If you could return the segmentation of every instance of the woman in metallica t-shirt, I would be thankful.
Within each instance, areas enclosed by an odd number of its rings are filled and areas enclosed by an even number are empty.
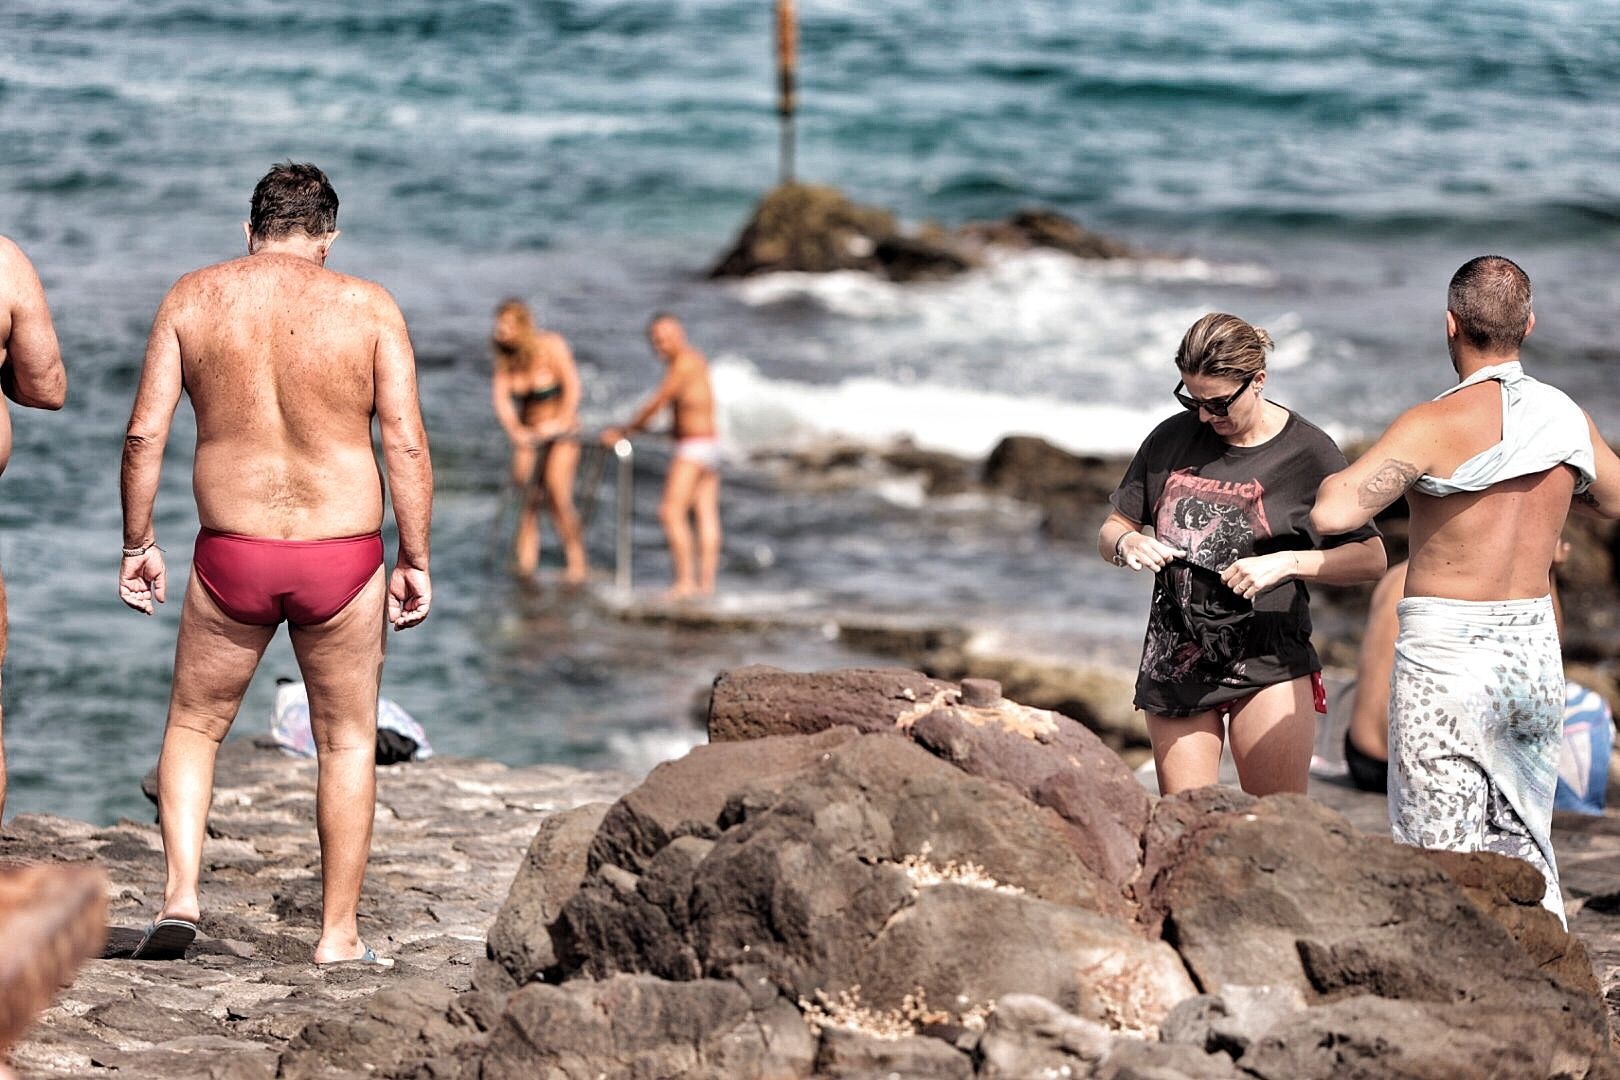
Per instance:
[[[1387,565],[1382,541],[1371,526],[1342,536],[1318,537],[1308,523],[1319,482],[1345,466],[1345,459],[1328,435],[1297,414],[1265,398],[1265,352],[1273,345],[1267,333],[1232,315],[1212,313],[1196,321],[1183,338],[1174,360],[1182,378],[1173,392],[1185,411],[1163,422],[1144,441],[1111,499],[1114,510],[1099,532],[1099,552],[1116,565],[1157,574],[1134,702],[1146,715],[1162,795],[1216,783],[1223,739],[1228,730],[1243,789],[1256,795],[1305,791],[1317,711],[1322,705],[1319,661],[1312,646],[1307,580],[1340,585],[1378,579]]]

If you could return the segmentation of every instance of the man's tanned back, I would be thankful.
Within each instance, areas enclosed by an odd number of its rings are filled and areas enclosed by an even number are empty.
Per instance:
[[[376,528],[382,513],[382,487],[372,447],[371,424],[376,398],[375,361],[380,337],[404,332],[395,304],[379,286],[295,258],[263,255],[220,264],[190,274],[177,284],[158,319],[170,318],[180,346],[183,382],[196,410],[198,432],[194,484],[201,521],[215,530],[250,535],[314,539],[353,535]]]

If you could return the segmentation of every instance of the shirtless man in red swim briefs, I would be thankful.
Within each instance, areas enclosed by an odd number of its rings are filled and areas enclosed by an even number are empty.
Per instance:
[[[263,651],[284,619],[307,687],[319,764],[317,823],[322,853],[323,923],[314,961],[377,960],[358,935],[357,908],[370,845],[375,793],[375,728],[386,619],[396,631],[418,624],[430,610],[429,533],[432,475],[407,329],[395,302],[380,286],[323,267],[336,232],[337,197],[325,175],[312,165],[285,163],[268,172],[253,192],[245,256],[182,276],[163,300],[154,320],[123,454],[124,553],[119,584],[122,601],[147,615],[165,599],[167,582],[152,515],[165,443],[182,390],[191,398],[198,428],[192,483],[201,526],[181,616],[168,720],[158,770],[160,819],[168,869],[163,907],[136,955],[142,958],[178,958],[195,935],[200,911],[198,880],[217,747],[229,728]],[[396,566],[385,575],[382,544],[383,488],[371,442],[373,417],[378,422],[399,538]]]
[[[652,398],[644,403],[624,429],[608,429],[603,435],[604,444],[611,445],[627,434],[643,430],[666,406],[673,413],[675,446],[659,511],[673,563],[674,581],[669,595],[674,598],[713,594],[722,540],[719,508],[720,452],[713,390],[706,358],[686,340],[684,329],[676,316],[660,312],[648,323],[648,338],[654,352],[666,365],[666,375]],[[693,523],[696,527],[696,550],[694,559]]]

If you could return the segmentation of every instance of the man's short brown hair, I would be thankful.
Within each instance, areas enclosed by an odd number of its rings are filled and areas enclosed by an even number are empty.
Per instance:
[[[1460,336],[1473,348],[1488,355],[1501,355],[1517,352],[1528,332],[1533,289],[1525,271],[1506,257],[1489,255],[1475,258],[1464,264],[1455,274],[1448,289],[1447,306],[1457,322]]]
[[[313,164],[288,161],[274,165],[257,184],[251,198],[249,224],[252,235],[260,240],[277,240],[299,232],[315,238],[335,232],[339,200],[326,175]]]

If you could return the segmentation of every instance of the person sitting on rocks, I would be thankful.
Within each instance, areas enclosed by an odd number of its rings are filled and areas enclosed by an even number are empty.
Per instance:
[[[1321,536],[1307,522],[1316,487],[1323,478],[1344,466],[1344,457],[1326,434],[1293,411],[1266,399],[1265,351],[1273,345],[1267,333],[1230,314],[1208,314],[1187,330],[1174,359],[1182,377],[1173,393],[1185,411],[1158,425],[1138,450],[1111,501],[1114,509],[1099,532],[1099,552],[1116,565],[1157,574],[1134,703],[1146,713],[1161,793],[1166,795],[1215,783],[1227,732],[1243,789],[1254,794],[1305,792],[1314,733],[1313,707],[1322,709],[1321,665],[1312,646],[1306,581],[1344,585],[1376,578],[1387,564],[1382,541],[1370,524],[1337,536]]]

